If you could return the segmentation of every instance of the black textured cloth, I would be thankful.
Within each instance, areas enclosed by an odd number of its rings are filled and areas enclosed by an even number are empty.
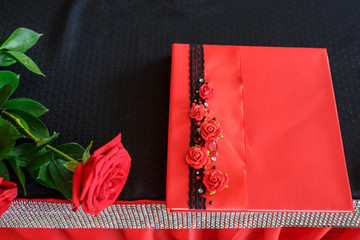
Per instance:
[[[36,46],[28,52],[47,76],[46,78],[32,74],[19,65],[9,68],[21,74],[20,85],[14,97],[27,97],[38,100],[51,110],[41,118],[52,131],[60,132],[57,144],[75,140],[85,147],[94,139],[94,150],[106,143],[121,131],[124,145],[132,157],[132,164],[129,179],[119,199],[165,199],[167,142],[168,107],[171,64],[171,43],[192,43],[267,46],[316,47],[328,48],[329,57],[347,164],[353,197],[360,198],[360,84],[360,14],[360,2],[355,0],[341,1],[267,1],[263,0],[257,1],[130,1],[108,0],[101,1],[37,0],[26,1],[12,0],[1,3],[0,35],[7,36],[17,27],[26,27],[45,34]],[[62,197],[57,191],[44,188],[27,176],[28,197]]]

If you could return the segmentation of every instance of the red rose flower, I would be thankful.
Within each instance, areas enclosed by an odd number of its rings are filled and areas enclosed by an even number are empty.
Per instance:
[[[7,211],[10,206],[11,202],[16,198],[17,194],[17,189],[16,184],[10,181],[3,180],[2,176],[1,178],[0,176],[0,216],[6,211]]]
[[[199,93],[200,97],[206,100],[207,99],[209,99],[213,97],[213,95],[214,89],[208,86],[207,84],[203,84],[199,89]]]
[[[223,174],[220,170],[213,170],[211,171],[205,171],[204,173],[203,182],[210,195],[215,194],[217,190],[218,191],[222,190],[226,187],[229,180],[229,179],[227,176],[227,174]]]
[[[198,104],[191,106],[190,115],[189,113],[190,118],[192,118],[198,121],[201,121],[207,114],[207,110],[206,112],[205,108],[203,104],[200,104],[196,105]]]
[[[214,140],[216,141],[220,136],[222,132],[222,130],[217,122],[210,118],[205,118],[204,122],[201,125],[200,130],[202,138],[207,141],[210,140]]]
[[[208,152],[206,148],[202,147],[191,147],[189,150],[189,154],[186,155],[186,162],[196,169],[199,169],[210,164],[210,160],[208,156]]]
[[[98,214],[105,208],[114,203],[125,185],[129,172],[131,163],[131,159],[128,153],[121,143],[121,133],[117,137],[93,153],[85,164],[79,163],[74,172],[73,177],[73,195],[72,202],[74,206],[74,211],[76,211],[81,204],[84,213],[94,214]]]

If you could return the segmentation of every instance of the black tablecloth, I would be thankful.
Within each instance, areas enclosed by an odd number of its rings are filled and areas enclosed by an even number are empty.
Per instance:
[[[41,118],[51,130],[61,132],[57,143],[75,141],[85,146],[94,139],[94,150],[122,132],[123,142],[132,157],[132,166],[128,181],[119,199],[165,199],[167,136],[171,43],[197,43],[266,46],[317,47],[327,48],[329,57],[352,193],[354,198],[360,198],[360,104],[360,28],[360,1],[354,1],[203,1],[125,1],[111,0],[97,1],[83,0],[75,1],[61,0],[55,1],[49,0],[13,1],[1,2],[0,11],[0,35],[7,36],[17,27],[26,27],[45,34],[40,41],[28,54],[36,61],[47,77],[43,78],[26,71],[22,66],[12,66],[11,70],[21,74],[21,83],[14,97],[28,97],[39,101],[51,110]],[[62,197],[57,191],[44,188],[27,177],[28,197]],[[24,196],[20,190],[19,196]]]

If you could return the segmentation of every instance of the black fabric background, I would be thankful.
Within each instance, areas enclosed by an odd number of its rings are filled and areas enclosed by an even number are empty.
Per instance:
[[[95,150],[122,132],[123,142],[132,157],[132,166],[127,183],[119,199],[165,199],[167,136],[171,43],[196,43],[267,46],[316,47],[328,48],[328,52],[342,133],[347,164],[353,197],[360,198],[360,118],[360,82],[360,27],[360,1],[352,1],[237,1],[131,1],[107,0],[99,1],[39,0],[23,1],[13,0],[0,3],[0,35],[7,36],[17,27],[23,26],[45,34],[36,46],[27,53],[36,61],[47,77],[45,78],[32,74],[20,66],[10,67],[14,71],[22,74],[20,85],[14,97],[28,97],[39,101],[51,110],[41,118],[51,130],[60,132],[58,143],[75,141],[85,146],[93,139]],[[45,189],[27,177],[28,197],[62,197],[56,191]],[[19,197],[23,196],[20,190]]]

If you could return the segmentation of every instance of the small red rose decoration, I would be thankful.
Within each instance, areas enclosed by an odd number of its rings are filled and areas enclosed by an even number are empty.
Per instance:
[[[16,198],[17,194],[17,189],[16,184],[10,181],[5,180],[4,181],[2,177],[0,177],[0,216],[6,211],[7,211],[10,206],[11,202]]]
[[[73,197],[72,202],[74,206],[74,211],[76,211],[81,204],[84,212],[91,214],[98,214],[105,208],[114,203],[125,185],[129,172],[131,163],[131,159],[128,153],[121,143],[121,133],[117,137],[96,151],[88,159],[85,164],[79,163],[74,172],[73,177]]]
[[[206,112],[205,108],[203,104],[194,104],[191,108],[189,116],[194,119],[198,121],[201,121],[207,114],[207,110]]]
[[[223,174],[220,170],[211,170],[213,171],[208,171],[204,172],[203,182],[210,195],[215,194],[217,190],[218,191],[222,190],[226,187],[229,180],[229,179],[227,176],[227,174]]]
[[[193,169],[200,169],[209,165],[213,162],[217,161],[218,153],[218,140],[223,137],[222,134],[222,129],[216,119],[208,117],[211,113],[207,103],[202,104],[202,100],[195,99],[190,110],[189,116],[198,122],[191,121],[191,144],[197,144],[190,147],[189,152],[186,156],[186,161]],[[218,191],[222,190],[226,187],[229,180],[226,173],[225,175],[219,170],[215,170],[209,171],[202,172],[203,177],[199,176],[200,172],[196,170],[196,176],[193,174],[188,177],[191,179],[195,178],[195,181],[202,181],[205,187],[210,195],[214,194]],[[212,98],[214,93],[214,89],[208,86],[206,82],[201,85],[199,89],[195,91],[204,100]],[[190,186],[190,191],[197,191],[200,197],[204,197],[203,189]],[[203,83],[205,79],[201,78],[198,82]],[[197,135],[197,134],[201,134],[201,138]],[[216,169],[216,165],[211,168]]]
[[[200,132],[203,139],[207,141],[208,140],[215,140],[215,141],[220,137],[221,137],[222,130],[218,123],[214,120],[212,119],[207,117],[201,125],[200,128]]]
[[[186,162],[196,169],[199,169],[210,164],[210,160],[208,154],[209,156],[207,149],[203,147],[198,147],[194,146],[196,147],[191,147],[189,150],[189,154],[186,155]]]
[[[209,99],[213,97],[213,95],[214,89],[208,86],[207,84],[203,84],[199,89],[199,93],[200,97],[206,100],[207,99]]]

